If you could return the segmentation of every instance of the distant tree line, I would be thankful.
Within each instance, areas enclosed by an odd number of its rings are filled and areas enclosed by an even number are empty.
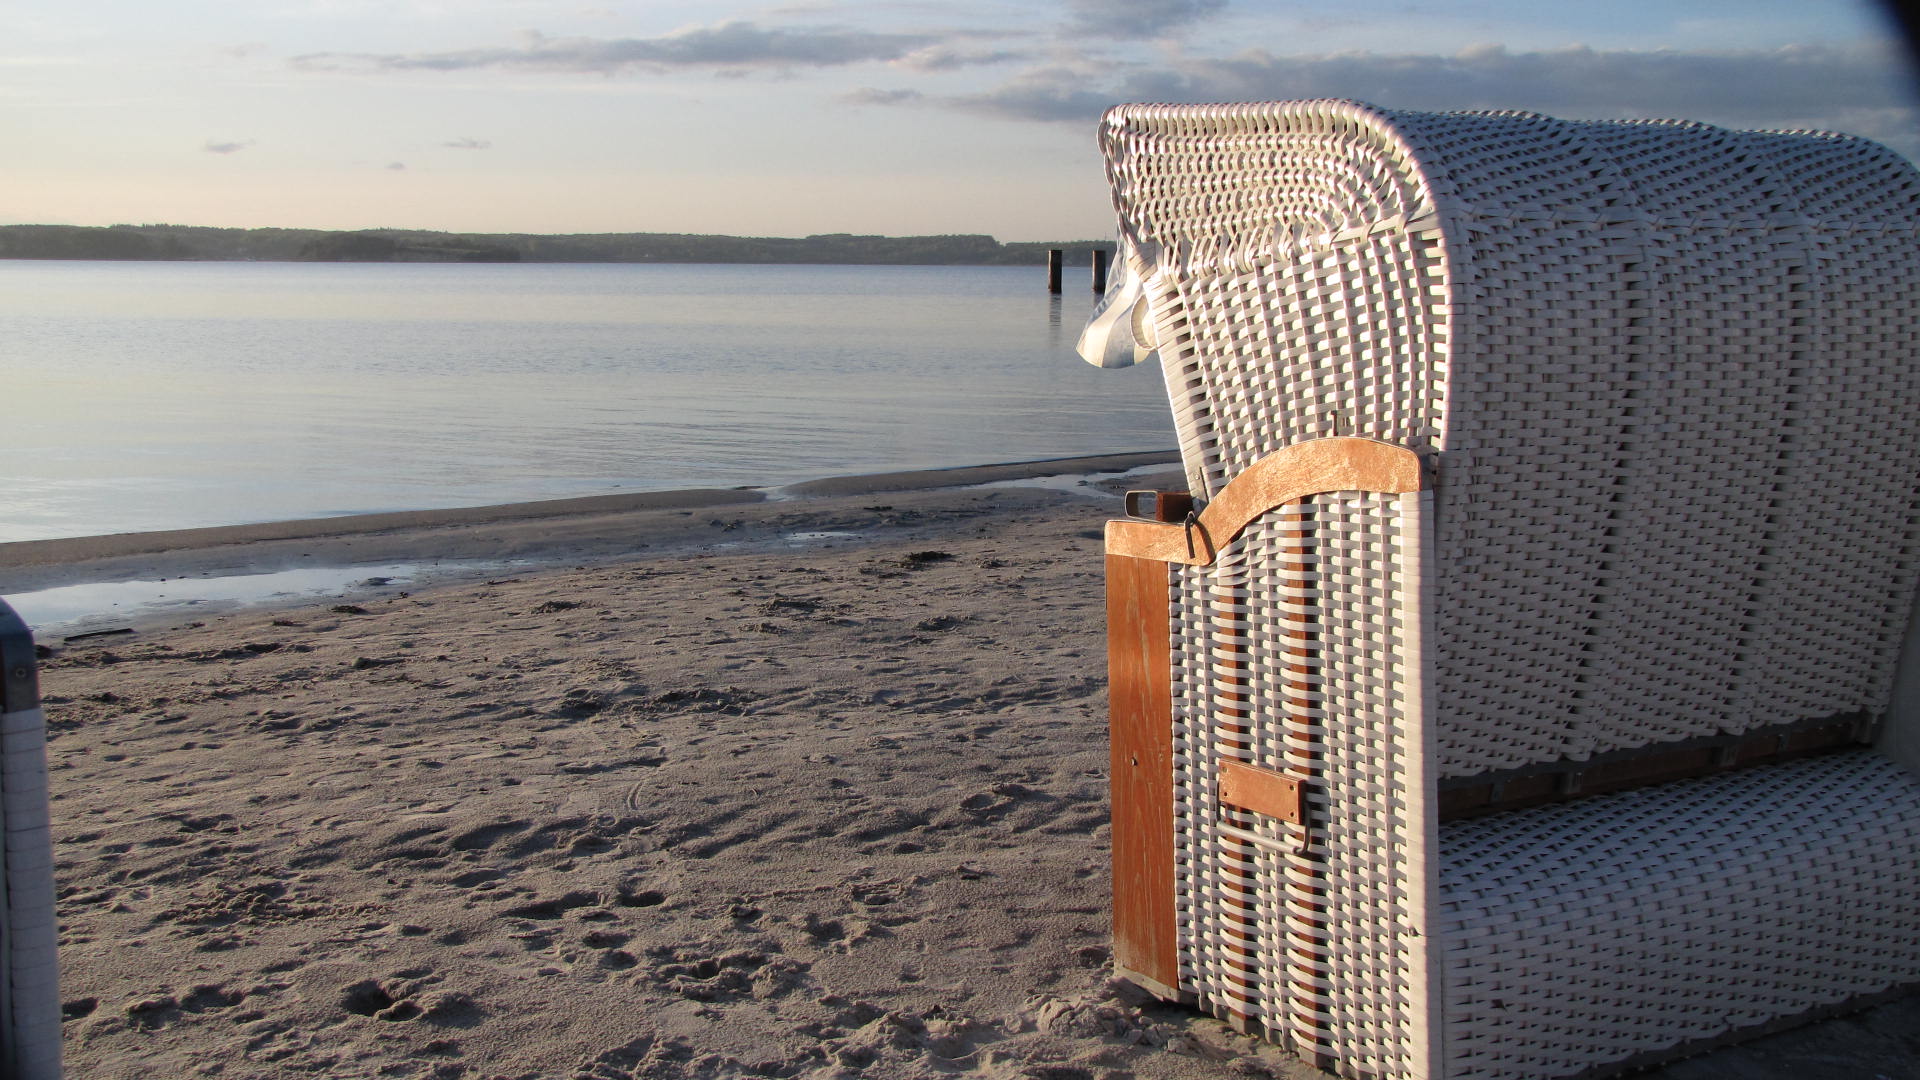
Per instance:
[[[103,260],[225,260],[399,262],[824,263],[847,264],[1044,265],[1049,248],[1062,249],[1069,265],[1089,265],[1093,249],[1113,250],[1111,242],[1087,241],[1002,243],[987,235],[895,236],[829,234],[792,238],[642,233],[576,234],[460,234],[414,230],[331,231],[269,228],[241,229],[156,224],[97,227],[42,225],[0,226],[0,258]]]

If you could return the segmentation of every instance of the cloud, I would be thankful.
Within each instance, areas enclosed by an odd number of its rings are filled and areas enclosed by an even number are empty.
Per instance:
[[[1761,120],[1897,101],[1883,56],[1864,56],[1864,50],[1826,46],[1798,46],[1768,51],[1689,53],[1665,50],[1600,52],[1583,46],[1515,54],[1499,46],[1479,46],[1449,57],[1351,55],[1291,59],[1254,51],[1183,73],[1182,79],[1165,87],[1191,97],[1238,99],[1247,95],[1299,97],[1363,96],[1407,107],[1478,108],[1524,107],[1549,112],[1717,115]]]
[[[442,143],[444,147],[467,150],[482,150],[491,149],[492,143],[488,140],[471,137],[462,137]]]
[[[1150,38],[1179,29],[1219,12],[1226,7],[1226,0],[1068,0],[1073,16],[1070,28],[1079,33],[1115,38]]]
[[[884,90],[870,87],[861,87],[843,94],[838,98],[844,103],[858,105],[892,105],[909,103],[926,99],[920,91],[909,89]]]
[[[1354,53],[1282,56],[1255,49],[1225,58],[1181,61],[1166,67],[1133,66],[1102,74],[1072,66],[1030,70],[986,92],[940,99],[949,106],[1023,120],[1091,123],[1108,105],[1131,101],[1182,102],[1354,98],[1387,107],[1435,110],[1521,108],[1572,117],[1688,117],[1726,124],[1832,126],[1827,118],[1856,113],[1912,109],[1892,55],[1861,47],[1797,46],[1777,50],[1705,53],[1669,51],[1599,51],[1586,47],[1516,53],[1499,46],[1480,46],[1452,55]]]
[[[394,71],[419,70],[455,71],[488,68],[521,68],[567,72],[609,72],[632,67],[663,69],[704,66],[723,68],[830,67],[870,61],[895,61],[939,42],[934,35],[872,32],[837,27],[771,28],[744,21],[730,21],[715,26],[690,28],[659,37],[606,39],[580,37],[550,38],[532,31],[521,46],[406,54],[314,53],[292,58],[296,66],[313,69],[360,68]]]
[[[922,71],[949,71],[971,66],[984,66],[1026,59],[1031,54],[1013,50],[992,50],[972,48],[948,43],[941,43],[914,50],[894,61],[900,66]]]
[[[385,169],[389,171],[404,171],[407,167],[404,162],[394,161],[386,165]]]
[[[1106,87],[1098,73],[1071,66],[1056,66],[1028,71],[986,92],[946,98],[946,103],[966,110],[1011,118],[1029,120],[1091,122],[1118,100]]]
[[[251,139],[236,141],[219,141],[207,140],[202,149],[207,152],[224,155],[239,152],[251,148],[256,142]]]

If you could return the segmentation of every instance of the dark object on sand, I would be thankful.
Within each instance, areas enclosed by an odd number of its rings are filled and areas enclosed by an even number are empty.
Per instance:
[[[54,1080],[61,1075],[61,1001],[58,989],[55,915],[44,720],[41,713],[36,657],[31,632],[10,606],[0,600],[0,797],[0,899],[0,1075],[21,1080]]]
[[[135,632],[129,627],[96,630],[67,635],[62,638],[63,642],[74,642],[101,637],[128,634]]]

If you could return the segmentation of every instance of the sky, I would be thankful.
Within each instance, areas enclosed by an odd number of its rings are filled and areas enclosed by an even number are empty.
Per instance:
[[[731,0],[0,0],[0,223],[171,224],[346,229],[389,227],[472,232],[679,232],[748,235],[989,233],[1003,240],[1092,239],[1112,234],[1112,212],[1093,135],[1102,110],[1120,102],[1349,98],[1402,109],[1524,108],[1566,118],[1677,117],[1745,128],[1817,128],[1866,135],[1920,159],[1916,80],[1894,21],[1874,0],[817,0],[766,4]]]

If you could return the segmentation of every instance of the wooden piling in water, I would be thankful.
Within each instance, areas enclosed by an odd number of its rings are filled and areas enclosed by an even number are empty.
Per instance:
[[[1048,266],[1047,277],[1049,294],[1058,294],[1062,292],[1063,249],[1048,249]]]
[[[1109,256],[1107,250],[1095,248],[1092,252],[1092,272],[1091,277],[1092,291],[1097,295],[1106,293],[1107,287],[1108,265]]]

